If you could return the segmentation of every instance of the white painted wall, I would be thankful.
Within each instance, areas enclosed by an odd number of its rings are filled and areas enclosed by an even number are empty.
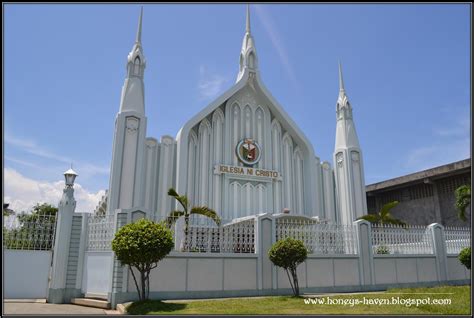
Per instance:
[[[84,293],[97,294],[107,294],[109,291],[113,257],[112,256],[112,252],[86,252],[85,257],[85,261],[83,271],[83,275],[82,290]]]
[[[4,250],[4,299],[42,299],[47,297],[47,293],[49,281],[49,274],[51,263],[52,251],[18,250]]]

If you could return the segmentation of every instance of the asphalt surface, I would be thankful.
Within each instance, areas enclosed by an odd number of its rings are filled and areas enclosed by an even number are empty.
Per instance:
[[[4,302],[4,315],[11,315],[15,314],[20,315],[54,315],[58,314],[65,315],[96,315],[119,314],[119,312],[114,310],[107,310],[96,308],[89,307],[70,304],[58,304],[38,303],[16,302]]]

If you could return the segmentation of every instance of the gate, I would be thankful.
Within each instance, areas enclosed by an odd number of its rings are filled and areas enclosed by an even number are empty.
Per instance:
[[[54,240],[56,225],[56,215],[45,215],[25,214],[4,217],[3,234],[4,262],[4,299],[40,299],[47,298],[49,283],[49,279],[52,262],[52,253],[54,246]]]

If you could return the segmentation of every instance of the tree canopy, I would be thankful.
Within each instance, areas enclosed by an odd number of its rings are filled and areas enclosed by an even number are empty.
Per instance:
[[[112,242],[112,248],[118,260],[124,265],[128,265],[136,286],[140,300],[144,300],[148,299],[149,291],[149,277],[150,271],[158,266],[158,262],[171,252],[174,246],[172,234],[170,230],[162,223],[156,223],[150,220],[145,219],[141,219],[133,223],[128,224],[120,228],[116,234]],[[140,284],[138,284],[133,268],[136,268],[140,274]]]

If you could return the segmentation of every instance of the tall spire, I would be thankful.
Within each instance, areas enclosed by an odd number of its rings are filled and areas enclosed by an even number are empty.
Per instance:
[[[250,8],[247,4],[246,11],[246,28],[242,46],[240,57],[240,65],[239,72],[237,78],[237,82],[242,78],[245,71],[247,69],[252,72],[255,72],[257,69],[257,62],[256,50],[254,40],[251,34],[250,17]]]
[[[136,43],[141,43],[142,24],[143,8],[143,6],[142,5],[139,18],[138,27],[136,38]]]
[[[247,8],[246,21],[246,33],[250,33],[250,13],[249,4],[247,4]]]
[[[344,91],[344,84],[342,72],[341,62],[339,60],[339,83],[340,91]]]

